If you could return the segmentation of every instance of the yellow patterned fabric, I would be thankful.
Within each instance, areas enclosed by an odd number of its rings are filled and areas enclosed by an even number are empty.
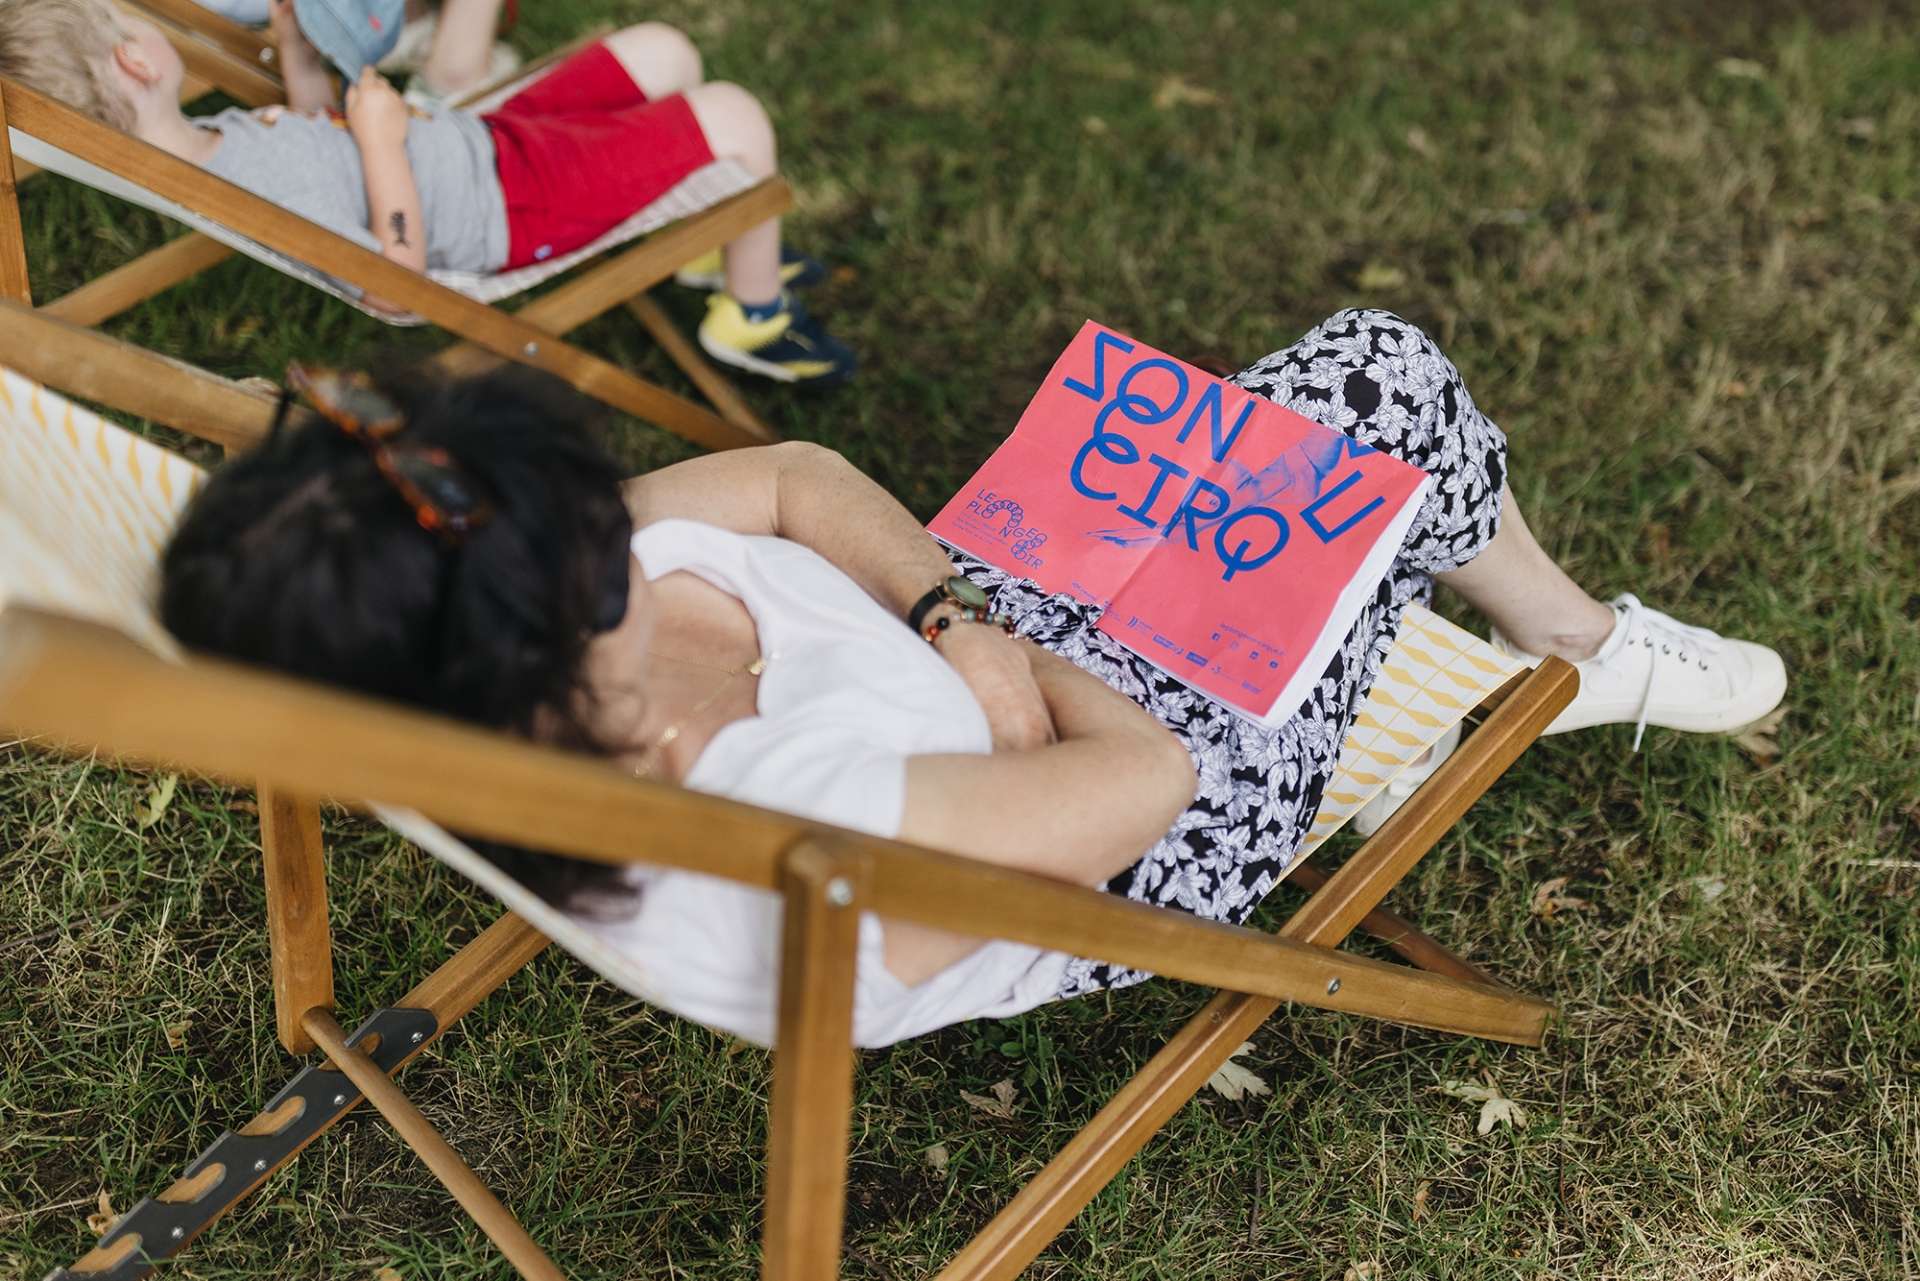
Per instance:
[[[1370,693],[1360,709],[1318,811],[1305,848],[1309,852],[1346,823],[1404,767],[1423,754],[1492,691],[1522,669],[1523,665],[1429,610],[1416,605],[1405,610],[1397,638]]]
[[[0,608],[14,601],[112,626],[156,651],[171,655],[176,649],[153,613],[158,555],[179,513],[204,480],[204,473],[191,463],[5,369],[0,369]]]

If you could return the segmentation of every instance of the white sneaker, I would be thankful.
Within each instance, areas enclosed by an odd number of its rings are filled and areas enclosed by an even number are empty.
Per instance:
[[[1575,664],[1582,683],[1575,699],[1543,732],[1555,734],[1602,724],[1630,722],[1636,724],[1635,751],[1648,724],[1694,732],[1729,732],[1756,722],[1779,705],[1788,683],[1783,661],[1775,651],[1759,644],[1722,637],[1708,629],[1686,625],[1645,605],[1629,593],[1609,602],[1618,616],[1612,633],[1593,657]],[[1518,649],[1495,630],[1490,640],[1500,651],[1530,664],[1541,658]]]

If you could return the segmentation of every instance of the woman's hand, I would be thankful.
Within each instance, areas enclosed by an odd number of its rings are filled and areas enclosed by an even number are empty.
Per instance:
[[[1030,643],[1010,638],[996,627],[965,623],[953,625],[940,634],[935,647],[967,684],[987,716],[996,751],[1030,750],[1055,742],[1054,723],[1034,676],[1029,655]]]
[[[364,67],[358,81],[347,90],[346,113],[349,129],[362,148],[405,148],[411,113],[403,98],[371,65]]]

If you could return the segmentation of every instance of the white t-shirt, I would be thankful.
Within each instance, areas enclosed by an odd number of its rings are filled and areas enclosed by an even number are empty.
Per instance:
[[[740,599],[754,620],[768,665],[759,680],[756,715],[727,725],[707,744],[685,779],[687,787],[881,836],[897,836],[904,806],[906,760],[915,755],[990,751],[987,719],[965,683],[939,655],[842,572],[811,550],[781,539],[741,535],[692,521],[668,519],[635,532],[632,548],[648,580],[687,570]],[[645,1000],[758,1043],[772,1044],[776,1021],[782,903],[776,894],[677,869],[636,868],[637,910],[621,919],[573,918],[629,962],[615,981]],[[883,923],[869,912],[861,921],[853,1030],[857,1045],[882,1046],[969,1018],[1012,1016],[1053,998],[1070,957],[1024,945],[994,941],[924,982],[908,988],[883,965]]]

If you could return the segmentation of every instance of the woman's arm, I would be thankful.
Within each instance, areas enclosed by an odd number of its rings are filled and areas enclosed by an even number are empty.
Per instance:
[[[923,594],[954,570],[941,547],[899,502],[835,451],[803,441],[709,454],[629,480],[625,495],[637,526],[674,517],[692,519],[747,534],[780,536],[813,549],[845,572],[880,603],[902,617]]]
[[[870,595],[902,619],[927,590],[955,571],[944,550],[904,507],[838,453],[803,441],[710,454],[628,480],[625,495],[637,526],[675,517],[697,520],[745,534],[780,536],[810,548],[844,571]],[[990,626],[959,626],[943,632],[936,647],[966,681],[987,714],[999,748],[1034,748],[1052,740],[1052,727],[1021,650]]]
[[[1034,675],[1059,735],[1058,743],[1029,751],[916,757],[909,760],[901,839],[1083,885],[1098,886],[1134,862],[1163,835],[1193,800],[1197,780],[1190,757],[1182,743],[1133,702],[1065,660],[1030,646]],[[886,951],[887,967],[905,983],[918,983],[978,947],[981,941],[921,926],[888,924]]]

